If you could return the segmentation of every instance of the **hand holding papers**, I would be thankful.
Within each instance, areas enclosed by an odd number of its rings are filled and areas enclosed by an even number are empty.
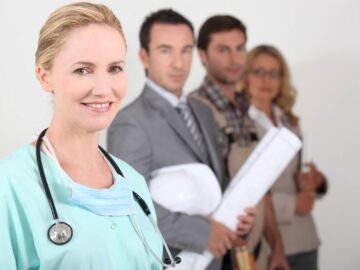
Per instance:
[[[245,208],[251,206],[255,206],[265,194],[273,184],[301,147],[301,141],[291,132],[285,128],[271,128],[257,146],[245,163],[234,177],[223,195],[221,203],[213,213],[213,218],[229,227],[230,229],[235,230],[237,222],[237,216],[244,213]],[[202,255],[186,251],[182,251],[179,256],[182,258],[182,263],[175,267],[179,270],[204,270],[212,260],[213,256],[209,251],[205,251]],[[150,190],[153,196],[151,185]],[[157,198],[153,197],[156,202]]]
[[[299,150],[302,144],[298,137],[286,128],[271,128],[267,133],[235,176],[230,183],[223,196],[222,202],[213,214],[213,218],[226,225],[231,229],[235,230],[238,215],[244,213],[244,208],[256,205],[269,189]],[[194,262],[192,268],[186,269],[198,270],[204,270],[209,264],[213,257],[209,251],[205,251],[202,256],[194,253],[192,260]],[[178,269],[185,269],[180,264]],[[187,259],[184,255],[183,261]]]
[[[223,199],[220,205],[213,215],[215,219],[222,222],[232,229],[236,228],[237,219],[236,218],[239,214],[243,214],[246,207],[255,206],[261,199],[274,183],[301,147],[301,142],[297,136],[285,128],[278,129],[273,127],[266,134],[260,142],[242,167],[231,181],[223,196]]]

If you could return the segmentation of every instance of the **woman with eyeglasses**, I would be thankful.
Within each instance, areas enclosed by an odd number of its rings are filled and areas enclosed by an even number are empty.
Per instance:
[[[320,243],[312,215],[315,202],[318,197],[326,192],[326,180],[313,163],[307,164],[307,170],[301,170],[301,154],[299,153],[290,163],[273,186],[271,190],[278,226],[281,234],[287,259],[292,270],[313,270],[318,269],[317,263],[318,249]],[[248,54],[245,77],[243,83],[245,92],[248,94],[251,104],[248,112],[251,119],[253,119],[258,133],[260,137],[272,126],[287,128],[300,137],[299,119],[293,112],[293,106],[295,102],[296,92],[291,83],[289,68],[282,54],[274,46],[263,45],[253,48]]]

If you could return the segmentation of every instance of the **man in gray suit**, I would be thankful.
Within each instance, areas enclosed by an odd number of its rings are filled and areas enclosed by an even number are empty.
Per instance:
[[[108,132],[108,150],[133,166],[151,182],[150,175],[154,170],[167,166],[191,163],[204,163],[211,167],[223,189],[227,183],[222,158],[219,153],[217,128],[209,109],[200,102],[194,99],[185,97],[183,93],[183,87],[190,71],[195,40],[192,24],[180,14],[172,10],[160,10],[147,17],[141,27],[140,36],[141,49],[139,54],[147,75],[147,80],[143,91],[140,96],[117,115]],[[248,233],[254,222],[254,209],[250,209],[247,215],[240,217],[237,232],[232,231],[222,224],[204,216],[191,216],[183,213],[173,212],[155,203],[158,218],[159,226],[168,244],[175,252],[185,250],[202,253],[208,248],[217,259],[212,262],[208,269],[221,269],[221,258],[231,247],[233,242],[238,236]],[[190,126],[188,121],[183,119],[183,114],[177,111],[178,106],[180,111],[183,107],[192,121]]]

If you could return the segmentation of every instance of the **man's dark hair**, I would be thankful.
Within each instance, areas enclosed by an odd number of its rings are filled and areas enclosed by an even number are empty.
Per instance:
[[[175,11],[171,9],[162,9],[152,13],[148,16],[145,19],[140,29],[139,38],[140,36],[140,42],[141,48],[146,49],[144,50],[149,51],[150,36],[150,32],[153,25],[157,23],[162,24],[171,24],[173,25],[184,24],[188,26],[193,34],[194,36],[194,30],[193,26],[190,21],[180,14]]]
[[[233,30],[235,29],[240,31],[245,35],[245,42],[247,38],[246,31],[246,27],[241,21],[234,17],[229,15],[217,15],[211,17],[207,19],[201,27],[198,36],[197,47],[206,51],[211,39],[211,34],[221,32]]]

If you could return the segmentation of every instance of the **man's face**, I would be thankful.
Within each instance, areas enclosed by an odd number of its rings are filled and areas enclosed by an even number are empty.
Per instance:
[[[207,70],[207,74],[210,79],[214,80],[218,83],[225,84],[234,84],[239,81],[243,73],[246,57],[246,49],[245,44],[246,42],[244,33],[239,30],[235,29],[233,30],[225,31],[211,34],[210,41],[206,51],[199,49],[199,55]]]
[[[173,25],[171,24],[161,24],[157,23],[152,26],[150,33],[149,50],[140,49],[140,57],[144,66],[148,73],[148,78],[168,91],[171,92],[177,96],[181,95],[183,87],[188,77],[191,67],[194,42],[193,34],[188,26],[184,24]]]

